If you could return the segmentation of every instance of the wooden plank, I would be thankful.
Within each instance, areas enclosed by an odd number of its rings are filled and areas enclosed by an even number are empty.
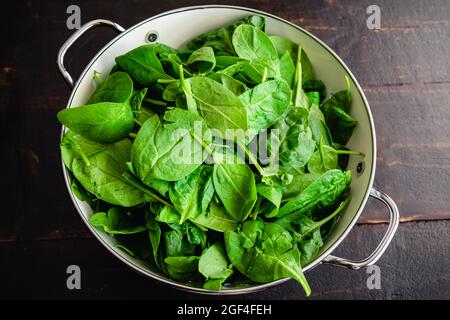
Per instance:
[[[74,241],[19,242],[11,244],[0,244],[0,264],[2,268],[0,279],[2,286],[0,298],[47,298],[70,299],[74,298],[95,299],[204,299],[208,297],[185,293],[139,275],[116,259],[93,238]],[[312,289],[312,299],[450,299],[450,279],[448,273],[450,257],[447,239],[450,235],[450,221],[437,221],[402,224],[392,243],[378,263],[381,273],[381,290],[368,290],[366,284],[368,276],[365,270],[356,271],[329,266],[320,266],[306,274]],[[371,226],[365,225],[355,227],[335,253],[339,256],[358,259],[368,255],[376,246],[386,227],[379,225]],[[235,299],[304,299],[304,293],[297,283],[291,281],[286,284],[257,293],[231,297]],[[66,268],[73,264],[81,267],[81,290],[67,290],[66,285]]]
[[[447,178],[450,167],[449,151],[450,147],[448,140],[450,136],[450,115],[448,111],[448,101],[450,101],[450,83],[439,84],[392,86],[380,88],[376,87],[364,88],[370,102],[376,128],[378,149],[377,169],[374,185],[392,196],[399,206],[403,221],[431,219],[450,219],[450,199],[447,191],[450,187],[450,179]],[[380,210],[372,210],[364,222],[384,221],[385,213]]]

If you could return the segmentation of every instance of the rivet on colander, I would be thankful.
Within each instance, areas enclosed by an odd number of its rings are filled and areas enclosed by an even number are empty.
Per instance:
[[[158,33],[155,31],[151,31],[147,33],[146,40],[147,42],[151,42],[151,43],[156,41],[158,38]]]
[[[364,171],[365,167],[365,163],[366,162],[362,161],[358,163],[356,169],[357,175],[360,176]]]

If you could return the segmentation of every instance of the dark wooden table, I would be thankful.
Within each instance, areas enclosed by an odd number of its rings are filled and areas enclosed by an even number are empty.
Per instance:
[[[381,30],[368,30],[366,8],[375,1],[315,1],[279,0],[217,1],[213,3],[233,4],[256,8],[282,17],[307,29],[327,43],[346,62],[361,84],[371,105],[377,132],[378,154],[375,186],[391,195],[399,205],[402,223],[394,240],[378,264],[381,269],[381,290],[369,290],[366,285],[368,275],[364,270],[353,271],[322,265],[307,274],[313,290],[312,299],[405,299],[450,298],[450,82],[450,2],[446,0],[376,1],[381,10]],[[70,91],[57,71],[55,59],[59,47],[72,32],[66,28],[66,9],[73,1],[11,1],[8,9],[3,6],[1,19],[2,45],[0,52],[0,106],[2,203],[0,229],[0,298],[169,298],[194,299],[198,296],[181,292],[140,276],[119,262],[92,237],[76,212],[70,200],[63,181],[58,148],[60,128],[55,115],[66,104]],[[183,6],[204,4],[209,1],[117,1],[79,1],[82,23],[97,18],[108,18],[128,27],[152,15]],[[376,246],[386,227],[384,208],[370,203],[358,224],[337,251],[340,256],[362,258]],[[94,54],[115,34],[110,30],[100,29],[82,38],[74,50],[69,52],[68,67],[73,74],[78,74]],[[303,299],[303,292],[296,283],[291,282],[266,291],[240,297],[244,299]],[[80,265],[82,272],[82,289],[69,291],[66,287],[66,267],[72,264]]]

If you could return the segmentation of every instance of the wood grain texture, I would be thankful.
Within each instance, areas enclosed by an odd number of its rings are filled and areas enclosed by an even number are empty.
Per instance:
[[[186,300],[212,298],[182,292],[140,275],[117,260],[94,239],[86,239],[75,241],[58,241],[18,242],[11,244],[0,244],[0,265],[2,265],[0,298],[33,298],[45,299],[49,298],[70,299],[82,298],[87,299],[175,299]],[[378,263],[381,273],[381,289],[368,290],[366,283],[368,275],[365,270],[356,271],[325,265],[319,266],[306,274],[312,289],[311,299],[450,299],[450,278],[448,271],[450,256],[447,240],[450,236],[450,221],[437,221],[435,222],[419,222],[402,224],[392,244]],[[355,227],[348,237],[334,253],[338,256],[357,259],[367,256],[376,246],[385,229],[383,225],[361,225]],[[243,295],[231,298],[248,299],[305,299],[302,288],[293,280],[285,284],[258,293]],[[66,270],[69,265],[78,265],[81,269],[81,290],[68,290],[66,286]],[[223,301],[230,297],[221,297]]]
[[[102,0],[77,1],[82,10],[82,23],[97,18],[107,18],[129,27],[150,16],[183,6],[213,3],[239,5],[259,9],[282,17],[307,29],[328,44],[347,64],[363,87],[371,107],[376,126],[378,153],[375,187],[390,194],[398,204],[403,222],[450,219],[450,111],[450,63],[448,57],[450,50],[450,2],[445,0],[422,1],[418,0],[396,1],[380,0],[375,3],[381,8],[381,30],[369,30],[366,26],[366,9],[373,1],[330,0],[326,1],[263,0],[215,1],[177,1],[119,0],[107,4]],[[117,263],[92,237],[74,209],[66,190],[62,175],[59,151],[60,126],[56,120],[56,113],[66,104],[70,91],[57,70],[55,62],[58,48],[73,33],[66,28],[66,8],[73,2],[45,0],[37,2],[13,1],[3,6],[5,14],[0,21],[3,47],[0,51],[0,131],[2,135],[0,165],[5,169],[2,175],[3,212],[0,227],[0,265],[11,274],[17,268],[22,271],[6,279],[7,290],[2,293],[23,297],[25,288],[30,297],[42,294],[44,280],[53,283],[43,295],[49,297],[117,297],[121,286],[129,289],[135,296],[160,297],[187,297],[152,281],[144,280]],[[365,272],[338,271],[330,267],[323,267],[311,273],[317,298],[341,297],[392,298],[448,297],[448,278],[443,279],[442,266],[448,266],[448,254],[443,255],[448,244],[441,239],[448,239],[448,221],[423,223],[408,223],[401,227],[405,239],[400,248],[383,259],[392,275],[386,282],[387,292],[368,292],[364,287]],[[98,50],[116,34],[105,27],[85,35],[68,54],[66,65],[75,78]],[[61,268],[75,260],[90,267],[91,257],[95,257],[88,287],[83,293],[64,292],[64,272]],[[359,223],[386,223],[385,208],[370,200]],[[286,298],[299,297],[300,292],[294,283],[253,296],[263,298]],[[352,240],[374,246],[379,238],[371,233],[364,237],[360,234]],[[424,276],[420,264],[435,272],[435,276]],[[406,279],[394,269],[409,269],[410,275]],[[50,269],[46,278],[36,276],[36,271]],[[445,281],[445,286],[434,290],[428,282],[434,285]],[[349,255],[355,250],[349,245],[342,254]],[[357,230],[372,230],[370,226],[359,226]],[[27,283],[36,283],[36,288],[27,287]],[[414,279],[413,273],[420,274],[420,279]],[[374,230],[381,230],[385,226],[379,225]],[[328,286],[336,278],[337,284]],[[18,282],[18,290],[12,287]]]

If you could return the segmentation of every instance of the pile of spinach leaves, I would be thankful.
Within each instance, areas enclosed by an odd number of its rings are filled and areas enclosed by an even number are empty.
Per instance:
[[[202,34],[188,42],[186,50],[178,50],[159,43],[144,45],[116,58],[116,65],[108,76],[98,84],[97,89],[86,105],[58,112],[58,120],[69,129],[61,142],[62,159],[73,177],[72,190],[79,199],[88,202],[95,212],[89,220],[93,226],[117,238],[119,248],[136,257],[153,263],[167,276],[179,281],[204,282],[204,288],[219,290],[225,285],[238,281],[244,276],[255,282],[264,283],[283,278],[292,278],[298,281],[309,296],[310,288],[302,272],[302,267],[313,261],[350,197],[351,174],[346,169],[349,155],[362,155],[345,148],[358,122],[349,114],[352,101],[349,78],[345,89],[327,97],[324,82],[315,78],[312,65],[301,45],[286,38],[266,35],[264,17],[249,16],[228,26]],[[224,136],[228,129],[238,129],[245,133],[241,139],[231,141],[231,145],[242,150],[248,162],[223,161],[230,146],[218,145],[216,138]],[[278,135],[269,146],[268,159],[261,159],[247,148],[249,144],[262,130],[271,135],[276,130]],[[189,161],[176,162],[173,156],[178,152]],[[199,138],[195,125],[209,133]]]

